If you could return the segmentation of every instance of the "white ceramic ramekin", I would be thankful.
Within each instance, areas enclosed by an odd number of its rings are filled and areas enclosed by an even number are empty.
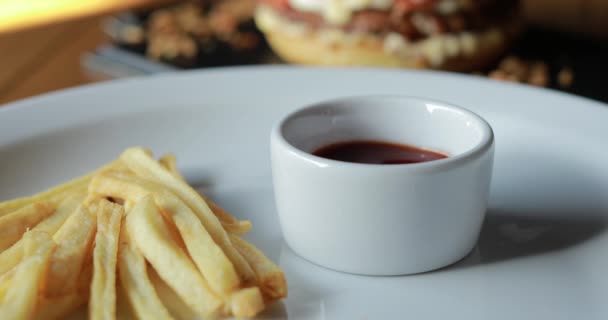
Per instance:
[[[271,155],[275,197],[282,231],[287,244],[299,255],[310,261],[335,270],[366,275],[397,275],[417,273],[444,267],[461,259],[475,246],[485,214],[492,170],[494,141],[492,129],[486,121],[466,109],[441,102],[419,98],[392,96],[369,96],[338,99],[302,108],[286,116],[273,129],[271,135]],[[402,143],[447,154],[448,158],[423,163],[390,165],[359,164],[325,159],[311,154],[314,150],[329,144],[352,140],[373,140]]]

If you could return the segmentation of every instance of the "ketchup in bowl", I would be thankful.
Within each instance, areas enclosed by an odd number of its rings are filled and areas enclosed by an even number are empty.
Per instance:
[[[318,149],[313,152],[314,155],[328,159],[354,163],[369,164],[410,164],[437,160],[447,158],[447,156],[443,154],[407,145],[380,141],[369,141],[364,140],[360,141],[353,141],[341,142],[325,146]]]

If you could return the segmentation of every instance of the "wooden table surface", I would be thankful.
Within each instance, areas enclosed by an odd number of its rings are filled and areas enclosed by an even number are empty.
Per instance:
[[[101,29],[101,22],[106,15],[126,10],[159,6],[177,1],[177,0],[67,0],[0,0],[0,105],[23,98],[64,88],[100,81],[101,79],[83,73],[80,63],[82,55],[109,41]]]
[[[73,86],[99,81],[91,76],[84,74],[80,64],[80,59],[83,53],[87,52],[108,41],[100,26],[102,16],[77,20],[0,35],[0,104],[2,104],[30,96]]]
[[[45,25],[53,22],[73,20],[77,18],[98,16],[127,10],[157,6],[171,3],[179,0],[0,0],[0,34],[33,27]]]

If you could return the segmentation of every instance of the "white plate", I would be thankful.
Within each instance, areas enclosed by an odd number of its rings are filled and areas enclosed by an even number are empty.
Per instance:
[[[285,270],[289,283],[289,298],[264,316],[268,318],[326,319],[608,319],[608,236],[606,232],[608,207],[608,109],[603,104],[550,91],[515,85],[503,84],[472,77],[441,73],[378,70],[330,70],[281,67],[255,67],[212,70],[106,83],[29,99],[0,109],[0,200],[32,193],[87,171],[114,158],[126,147],[134,145],[150,146],[156,154],[172,151],[177,154],[179,165],[190,181],[207,192],[238,217],[252,220],[255,225],[250,238]],[[269,129],[280,116],[301,105],[328,98],[362,94],[399,94],[431,97],[470,108],[487,119],[495,130],[497,144],[495,170],[490,202],[491,208],[477,247],[467,258],[453,266],[435,272],[403,277],[368,277],[339,273],[316,266],[296,256],[282,241],[274,209],[268,151]]]

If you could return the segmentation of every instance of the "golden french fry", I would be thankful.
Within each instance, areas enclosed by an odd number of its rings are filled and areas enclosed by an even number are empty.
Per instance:
[[[155,291],[172,316],[177,319],[197,319],[199,318],[192,308],[185,304],[183,300],[162,280],[156,271],[152,267],[148,267],[148,274]]]
[[[50,298],[42,297],[36,309],[35,314],[32,319],[35,320],[50,320],[63,319],[79,307],[85,304],[88,297],[75,291],[61,296]]]
[[[78,277],[87,257],[90,257],[91,247],[95,233],[96,227],[96,220],[95,215],[91,214],[86,207],[80,206],[67,220],[61,228],[53,235],[53,240],[59,245],[51,257],[47,289],[45,293],[49,296],[55,296],[64,294],[74,289],[77,283]]]
[[[18,263],[22,261],[23,257],[23,243],[21,239],[20,241],[16,243],[8,249],[0,253],[0,276],[4,275],[15,267]]]
[[[283,271],[275,264],[271,261],[259,250],[255,246],[235,235],[231,235],[231,241],[252,267],[256,275],[258,283],[264,295],[271,300],[281,299],[287,296],[287,283]]]
[[[147,196],[136,203],[127,216],[126,223],[129,237],[133,239],[145,257],[161,276],[178,294],[187,304],[201,316],[206,317],[214,315],[222,305],[222,301],[210,291],[206,282],[184,251],[173,241],[160,212],[156,206],[152,196]]]
[[[87,195],[81,204],[88,207],[104,198],[103,196],[89,192],[88,191]]]
[[[8,272],[1,276],[0,277],[0,303],[2,302],[9,287],[10,287],[12,278],[16,269],[15,267]]]
[[[28,257],[36,254],[41,247],[45,246],[50,238],[50,236],[47,232],[43,232],[38,230],[32,230],[27,232],[19,242],[21,244],[17,250],[13,250],[13,252],[18,252],[17,259],[10,259],[8,262],[12,265],[5,267],[6,271],[0,277],[0,300],[1,302],[8,289],[11,283],[11,281],[17,269],[15,266],[19,264],[24,256]],[[43,278],[40,288],[41,286],[43,289],[45,283]]]
[[[106,200],[102,200],[98,202],[96,215],[97,217],[97,232],[95,238],[95,245],[93,253],[93,277],[90,291],[89,310],[89,319],[95,320],[116,318],[116,271],[119,236],[121,222],[124,212],[122,206],[110,202]]]
[[[0,203],[0,218],[15,211],[32,204],[43,202],[57,203],[63,199],[66,195],[74,190],[85,190],[87,182],[88,184],[89,177],[81,177],[83,178],[76,179],[41,193],[32,196],[20,198]]]
[[[242,221],[235,218],[214,202],[202,194],[201,195],[202,197],[216,217],[220,220],[224,229],[228,232],[241,235],[246,234],[252,227],[251,222],[246,220]],[[158,159],[159,163],[176,177],[183,181],[186,181],[182,174],[178,171],[176,164],[176,159],[174,154],[165,154]]]
[[[138,319],[133,312],[129,304],[124,288],[119,283],[117,286],[117,292],[116,290],[117,295],[116,316],[116,320],[138,320]]]
[[[184,241],[188,252],[198,268],[208,282],[209,285],[214,291],[223,295],[227,295],[239,286],[240,280],[238,275],[233,265],[219,246],[213,240],[191,209],[187,206],[178,198],[169,192],[160,190],[154,194],[154,198],[161,210],[171,217]]]
[[[88,189],[89,193],[93,193],[102,196],[122,199],[126,201],[136,202],[146,196],[151,192],[144,187],[131,182],[124,178],[125,176],[115,172],[106,172],[106,173],[95,175],[92,179]]]
[[[211,210],[220,221],[227,232],[242,235],[247,233],[252,227],[251,221],[240,221],[232,216],[212,201],[203,195],[201,195]],[[160,157],[158,161],[163,167],[177,178],[183,181],[186,181],[177,168],[176,163],[176,159],[174,154],[166,154]]]
[[[94,209],[96,205],[86,206],[81,203],[74,210],[64,222],[61,226],[52,236],[54,241],[59,244],[64,240],[68,240],[70,236],[78,227],[79,223],[86,221],[88,226],[91,222],[95,227],[93,230],[96,228],[96,221],[95,214],[89,211],[89,209]]]
[[[182,174],[181,174],[177,168],[176,159],[175,155],[173,154],[166,154],[159,158],[159,163],[176,177],[183,181],[186,181]]]
[[[70,215],[74,213],[82,201],[85,197],[85,190],[79,191],[81,192],[71,194],[66,197],[60,202],[55,211],[51,216],[41,222],[32,229],[34,231],[40,231],[49,233],[52,236],[57,232],[70,216]]]
[[[78,276],[76,286],[67,293],[59,296],[51,297],[42,296],[36,309],[36,313],[33,318],[36,320],[53,320],[62,319],[75,312],[81,307],[85,306],[89,298],[90,288],[93,276],[93,263],[88,263],[83,266],[82,270]]]
[[[91,261],[85,261],[85,265],[83,266],[82,270],[78,276],[76,287],[72,290],[77,292],[88,297],[89,297],[91,285],[93,277],[93,267],[94,269],[93,263],[87,263]]]
[[[23,253],[24,259],[34,256],[41,250],[48,246],[49,241],[53,242],[53,248],[56,248],[56,244],[52,239],[50,234],[46,232],[42,231],[37,231],[31,230],[26,233],[22,239],[23,243]],[[47,282],[46,277],[42,277],[38,287],[40,292],[41,291],[45,290]],[[45,266],[44,274],[46,275],[47,271]],[[15,271],[18,268],[14,268]]]
[[[0,244],[0,252],[4,251],[18,241],[22,237],[26,230],[31,228],[50,215],[54,211],[54,207],[48,202],[41,202],[27,205],[15,211],[0,217]]]
[[[145,191],[152,195],[161,212],[174,222],[187,250],[198,269],[203,275],[214,292],[226,296],[239,286],[240,280],[235,268],[222,250],[213,240],[198,218],[186,204],[180,199],[169,191],[154,183],[135,176],[120,176],[107,173],[94,178],[95,183],[101,180],[105,180],[104,184],[120,186],[123,197],[130,201],[137,202]],[[90,188],[96,188],[93,182]],[[95,192],[101,192],[97,188]]]
[[[29,319],[34,313],[38,298],[38,293],[46,272],[50,257],[56,245],[52,240],[48,234],[42,233],[28,232],[24,236],[28,242],[28,237],[46,237],[46,241],[33,252],[32,255],[23,260],[17,267],[11,281],[14,285],[10,286],[7,290],[4,298],[0,307],[0,319]],[[32,241],[40,241],[38,238]],[[27,246],[32,249],[33,246]]]
[[[208,200],[189,186],[179,172],[173,155],[165,155],[158,162],[143,148],[126,149],[118,160],[87,175],[33,196],[0,203],[0,319],[59,319],[88,306],[89,318],[94,319],[142,319],[204,318],[226,315],[251,318],[263,310],[266,303],[287,296],[287,288],[283,272],[252,245],[238,237],[251,229],[251,222],[238,220],[212,201]],[[48,252],[43,263],[33,263],[50,245],[57,246]],[[43,216],[40,207],[46,207],[50,212]],[[34,277],[24,280],[24,274],[35,273]],[[8,307],[6,301],[13,301]],[[18,228],[8,228],[9,224]]]
[[[142,254],[128,234],[125,223],[122,228],[121,233],[121,240],[119,254],[119,277],[123,291],[136,316],[140,319],[173,319],[159,298],[151,283],[146,270],[146,263]]]
[[[264,300],[261,292],[258,287],[252,287],[248,288],[242,289],[236,292],[231,295],[229,303],[230,307],[230,311],[232,315],[238,318],[243,317],[253,317],[263,310],[265,306]]]
[[[80,192],[66,197],[59,205],[54,213],[50,216],[36,225],[31,231],[37,231],[46,232],[52,235],[60,228],[67,219],[76,209],[85,196],[84,192]],[[0,253],[0,276],[18,264],[22,260],[24,251],[23,244],[24,243],[23,238],[11,246],[11,247]]]
[[[250,221],[246,220],[241,221],[237,219],[231,215],[213,201],[203,196],[203,197],[215,216],[219,219],[222,225],[227,232],[232,234],[243,235],[250,231],[252,225]]]
[[[89,182],[91,177],[95,174],[110,169],[124,168],[124,165],[119,162],[121,161],[114,161],[84,176],[74,179],[32,196],[19,198],[12,200],[0,203],[0,217],[25,206],[34,203],[49,201],[54,203],[62,200],[67,194],[80,190],[86,190],[86,186]]]
[[[192,209],[212,238],[220,247],[232,263],[240,276],[243,282],[248,283],[255,279],[255,275],[249,265],[236,249],[231,244],[227,233],[218,219],[213,213],[200,194],[193,189],[184,181],[176,177],[154,160],[148,152],[142,148],[130,148],[123,152],[120,158],[129,169],[139,176],[148,179],[152,180],[163,185],[168,188],[176,195],[184,201],[188,207]]]
[[[125,207],[125,212],[130,212],[135,203],[152,192],[149,189],[131,180],[140,178],[120,172],[112,171],[94,176],[89,186],[89,192],[94,193],[102,197],[110,197],[124,200],[125,204],[130,204],[129,208]],[[185,248],[185,245],[175,225],[171,223],[167,225],[174,240],[178,243],[180,247]]]

